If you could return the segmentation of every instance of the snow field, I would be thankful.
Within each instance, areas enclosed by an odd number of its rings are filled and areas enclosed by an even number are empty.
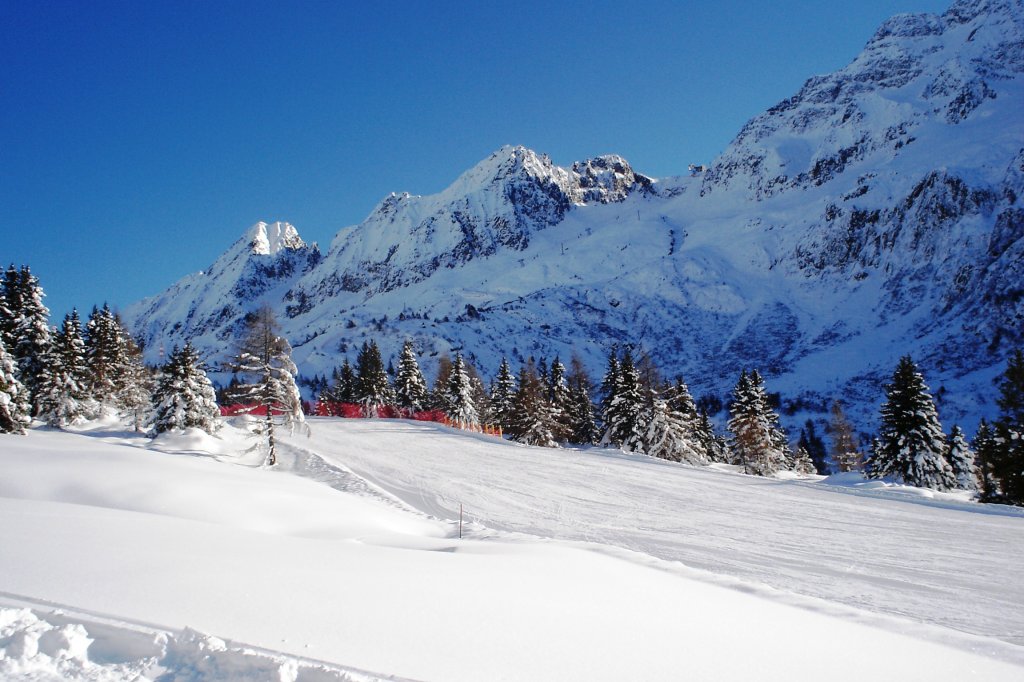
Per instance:
[[[697,471],[633,458],[527,448],[436,427],[397,421],[315,420],[313,438],[294,438],[283,446],[281,468],[266,471],[241,430],[226,428],[215,438],[194,432],[153,442],[113,431],[78,434],[42,431],[0,438],[0,602],[12,607],[0,615],[0,672],[7,678],[135,679],[139,673],[177,680],[232,679],[368,679],[384,675],[423,680],[816,679],[1013,679],[1022,669],[1006,651],[1020,649],[983,636],[974,639],[980,655],[943,645],[942,629],[894,620],[883,630],[869,613],[835,610],[842,618],[762,597],[772,591],[751,582],[725,587],[671,562],[612,547],[631,525],[642,535],[653,519],[622,512],[661,495],[659,470]],[[590,534],[594,544],[579,544],[550,522],[559,515]],[[457,539],[457,500],[465,498],[474,520],[466,540]],[[570,501],[570,496],[604,507],[605,522],[596,524]],[[524,495],[503,520],[482,503],[504,506],[519,488]],[[609,498],[604,477],[636,469]],[[56,604],[89,618],[54,616],[44,604]],[[884,501],[894,514],[932,508]],[[372,484],[351,472],[379,464]],[[876,500],[824,493],[853,505]],[[408,476],[402,479],[388,469],[403,460]],[[552,486],[561,486],[562,496],[540,503]],[[703,483],[707,499],[728,490]],[[703,472],[725,481],[747,481],[744,477]],[[788,482],[764,481],[785,491]],[[42,645],[33,653],[31,632]],[[893,632],[902,624],[913,636]],[[670,523],[684,526],[680,513]]]

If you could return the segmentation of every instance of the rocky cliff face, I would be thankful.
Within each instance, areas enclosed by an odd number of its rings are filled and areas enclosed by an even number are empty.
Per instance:
[[[209,269],[124,312],[153,348],[192,339],[220,355],[247,310],[265,301],[277,309],[304,374],[329,373],[346,352],[372,336],[386,353],[396,353],[405,338],[414,338],[428,357],[461,348],[489,375],[501,359],[578,354],[597,374],[612,342],[633,342],[671,376],[681,373],[697,392],[725,396],[742,367],[758,367],[769,376],[769,386],[796,401],[791,408],[822,408],[837,396],[854,405],[866,429],[871,425],[882,387],[900,355],[910,352],[922,362],[948,420],[972,420],[991,411],[991,382],[1011,348],[1024,343],[1024,122],[1024,10],[1020,1],[958,2],[944,15],[901,15],[885,23],[846,69],[809,79],[800,92],[752,120],[704,175],[655,181],[637,173],[619,156],[604,156],[563,168],[523,147],[503,147],[435,196],[390,195],[362,223],[339,232],[325,257],[285,228],[247,234]]]

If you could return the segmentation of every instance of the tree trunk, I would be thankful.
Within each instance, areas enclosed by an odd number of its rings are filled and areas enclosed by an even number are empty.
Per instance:
[[[276,463],[276,450],[274,434],[274,429],[271,411],[271,404],[266,404],[266,425],[268,440],[268,447],[267,466],[274,466]]]

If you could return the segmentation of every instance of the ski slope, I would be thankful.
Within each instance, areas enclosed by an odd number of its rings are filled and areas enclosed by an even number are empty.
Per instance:
[[[604,449],[538,449],[483,436],[464,435],[465,445],[454,446],[445,427],[419,423],[327,420],[316,422],[312,438],[293,441],[379,485],[409,505],[440,519],[457,519],[460,504],[486,538],[495,529],[561,540],[583,541],[637,552],[631,559],[649,565],[701,571],[704,579],[807,605],[797,594],[1024,646],[1024,510],[1002,506],[961,503],[951,496],[916,489],[866,484],[862,491],[847,485],[750,477],[708,468],[692,467]]]
[[[1003,545],[986,560],[1002,574],[1003,614],[1020,611],[1020,517],[973,513],[950,501],[951,509],[819,490],[812,485],[760,480],[615,454],[527,448],[434,425],[398,421],[314,420],[312,437],[286,438],[279,467],[267,470],[247,433],[227,426],[214,438],[195,431],[151,440],[101,424],[77,434],[35,429],[26,436],[0,435],[0,679],[157,680],[422,680],[710,680],[1015,679],[1024,672],[1024,652],[1011,633],[988,631],[990,620],[974,616],[977,635],[916,613],[924,598],[887,600],[911,616],[895,618],[896,608],[860,609],[767,586],[815,574],[808,547],[848,514],[865,551],[863,572],[882,571],[873,530],[854,517],[889,518],[903,552],[891,560],[893,580],[913,581],[933,556],[950,570],[930,574],[930,584],[956,618],[979,586],[958,574],[985,571],[983,557],[967,556],[987,543]],[[943,525],[957,542],[956,550],[924,549]],[[465,538],[458,538],[458,503],[470,513]],[[806,524],[798,509],[817,509],[820,520]],[[773,516],[789,525],[768,532]]]

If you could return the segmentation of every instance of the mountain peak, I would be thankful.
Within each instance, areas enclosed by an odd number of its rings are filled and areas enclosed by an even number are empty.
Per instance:
[[[305,243],[300,237],[295,227],[288,223],[279,221],[272,223],[268,223],[260,221],[253,225],[245,234],[245,238],[250,248],[250,253],[258,255],[274,255],[285,249],[294,250],[304,247]]]

